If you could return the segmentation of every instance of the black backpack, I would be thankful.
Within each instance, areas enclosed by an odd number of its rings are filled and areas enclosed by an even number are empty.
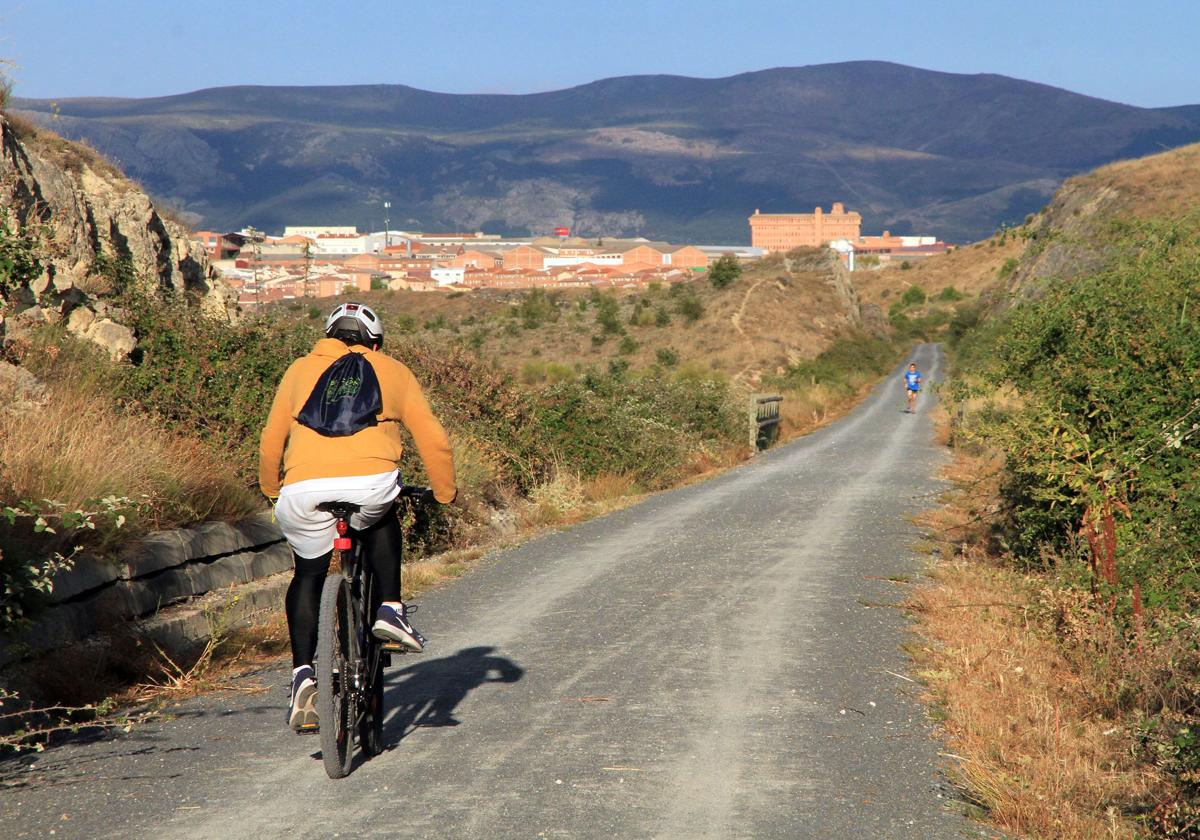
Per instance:
[[[377,376],[371,364],[362,353],[348,352],[328,367],[318,380],[297,418],[301,424],[325,436],[347,436],[377,424],[377,415],[382,411],[382,396]]]

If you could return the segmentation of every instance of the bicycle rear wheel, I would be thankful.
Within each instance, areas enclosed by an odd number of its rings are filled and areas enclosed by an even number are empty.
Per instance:
[[[331,779],[341,778],[348,774],[352,762],[354,729],[357,707],[351,676],[358,665],[358,639],[349,583],[342,574],[332,574],[326,578],[322,592],[318,623],[317,667],[318,705],[321,744],[324,768]]]
[[[371,642],[367,660],[367,681],[365,686],[364,711],[360,724],[359,733],[360,744],[365,754],[371,758],[383,752],[383,729],[384,709],[383,705],[384,687],[384,656],[378,642]]]

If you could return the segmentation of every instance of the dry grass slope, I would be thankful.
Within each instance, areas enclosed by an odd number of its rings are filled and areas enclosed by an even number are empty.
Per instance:
[[[51,357],[40,360],[40,371],[47,372],[45,395],[35,404],[0,412],[0,466],[3,478],[0,488],[8,499],[50,499],[74,508],[110,495],[153,500],[140,527],[160,527],[243,515],[259,507],[258,500],[213,450],[197,440],[168,430],[152,417],[128,412],[116,405],[97,374],[98,359],[92,352],[58,354],[52,344],[38,349]],[[11,407],[14,396],[7,393],[6,401]]]
[[[1107,700],[1112,688],[1111,674],[1085,667],[1057,640],[1053,597],[1045,580],[1004,568],[988,552],[989,522],[995,510],[1002,461],[994,454],[973,454],[958,448],[944,475],[956,485],[942,507],[927,512],[920,520],[937,538],[943,560],[932,568],[933,585],[920,588],[909,602],[926,643],[911,650],[946,733],[949,758],[956,762],[956,772],[993,823],[1023,836],[1060,840],[1141,837],[1128,815],[1150,809],[1164,788],[1164,779],[1138,757],[1130,719]]]
[[[832,282],[832,264],[823,253],[813,252],[791,258],[773,257],[748,268],[738,280],[725,289],[715,289],[703,276],[671,288],[656,286],[639,290],[607,290],[599,295],[617,301],[615,321],[620,331],[605,330],[597,321],[598,293],[580,290],[551,290],[552,313],[536,322],[524,320],[517,309],[530,292],[485,290],[468,293],[373,292],[362,297],[381,312],[389,329],[399,326],[434,344],[459,344],[530,383],[572,375],[619,360],[635,369],[663,363],[660,351],[670,353],[669,365],[750,385],[826,348],[850,323],[846,308]],[[699,315],[694,321],[682,312],[685,299],[697,301]],[[303,317],[318,309],[309,304],[295,303],[294,312]],[[547,371],[548,365],[559,365],[564,369]]]

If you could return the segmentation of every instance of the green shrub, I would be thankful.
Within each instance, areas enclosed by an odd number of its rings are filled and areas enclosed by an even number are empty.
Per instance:
[[[1140,717],[1141,755],[1172,781],[1145,825],[1155,837],[1193,836],[1200,806],[1200,700],[1200,665],[1195,618],[1200,602],[1200,482],[1200,331],[1196,279],[1200,264],[1200,212],[1179,219],[1113,224],[1096,235],[1112,256],[1107,267],[1044,287],[1041,294],[963,334],[958,362],[969,374],[964,382],[1014,386],[1021,401],[980,412],[958,431],[1004,453],[1001,518],[994,535],[1011,563],[1047,572],[1052,586],[1079,590],[1103,641],[1063,634],[1062,644],[1112,684],[1112,697],[1096,712],[1131,711]],[[974,396],[984,389],[960,383],[954,390],[957,397]]]
[[[964,299],[965,296],[952,285],[943,288],[935,299],[940,302],[956,302]]]
[[[159,300],[145,296],[134,296],[126,307],[138,341],[134,365],[129,366],[118,386],[123,396],[170,423],[194,433],[230,455],[238,473],[250,482],[257,474],[257,442],[278,383],[291,361],[309,351],[320,333],[310,322],[267,316],[235,325],[203,316],[180,299]]]
[[[1117,530],[1117,556],[1124,609],[1129,609],[1128,586],[1138,580],[1148,603],[1182,609],[1200,604],[1200,576],[1192,559],[1200,552],[1200,487],[1193,479],[1200,467],[1200,451],[1191,439],[1200,403],[1200,322],[1194,317],[1196,268],[1200,265],[1200,218],[1193,216],[1181,222],[1149,222],[1113,227],[1107,237],[1121,257],[1108,268],[1049,287],[1043,297],[1014,308],[995,328],[977,370],[993,382],[1013,382],[1025,399],[1022,411],[983,425],[977,432],[1006,451],[1009,477],[1004,489],[1008,522],[1005,536],[1018,558],[1039,564],[1048,550],[1060,552],[1074,546],[1083,513],[1109,502],[1129,507]]]
[[[13,292],[22,287],[26,287],[42,273],[42,267],[39,256],[40,250],[40,239],[25,230],[15,230],[10,227],[6,212],[0,212],[0,298],[6,301]]]
[[[631,378],[623,376],[591,374],[580,380],[548,387],[540,396],[538,414],[548,445],[564,462],[586,476],[610,473],[630,475],[647,488],[668,486],[697,451],[723,447],[739,442],[745,434],[744,420],[725,385],[712,380],[692,381],[669,380],[652,376]]]
[[[1019,264],[1019,260],[1014,257],[1008,257],[999,268],[997,272],[997,276],[999,280],[1006,280],[1015,270]]]
[[[623,334],[624,329],[619,320],[619,303],[615,296],[610,294],[602,294],[592,299],[596,309],[596,321],[606,334]]]
[[[630,318],[630,324],[634,326],[643,327],[654,326],[657,321],[655,312],[648,307],[639,305],[634,310]]]
[[[709,280],[715,288],[724,288],[730,285],[741,275],[742,267],[736,256],[732,254],[724,254],[708,269]]]
[[[900,302],[903,306],[908,307],[922,304],[926,302],[926,296],[924,290],[918,285],[914,284],[906,289],[900,298]]]
[[[540,289],[535,289],[524,296],[517,308],[523,327],[528,330],[535,329],[548,322],[556,321],[559,316],[556,298],[550,296]]]
[[[639,347],[638,343],[632,336],[626,335],[622,339],[618,346],[618,352],[623,355],[630,355],[636,352]]]
[[[679,359],[678,354],[674,349],[667,347],[663,347],[656,350],[656,358],[657,362],[665,367],[673,367],[678,364]]]
[[[704,312],[704,308],[702,303],[693,291],[689,290],[679,295],[676,302],[676,312],[680,315],[689,323],[694,323],[702,317]]]
[[[850,395],[864,378],[873,378],[886,374],[899,360],[902,347],[888,338],[856,332],[843,336],[815,358],[790,366],[784,374],[771,378],[767,381],[775,386],[799,390],[821,383],[838,395]]]

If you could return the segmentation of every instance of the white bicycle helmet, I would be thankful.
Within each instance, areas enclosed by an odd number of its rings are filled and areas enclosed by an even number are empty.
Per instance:
[[[325,333],[327,337],[349,339],[357,338],[360,343],[367,345],[382,344],[383,338],[383,324],[374,311],[366,305],[358,303],[344,303],[338,305],[329,315],[325,324]]]

